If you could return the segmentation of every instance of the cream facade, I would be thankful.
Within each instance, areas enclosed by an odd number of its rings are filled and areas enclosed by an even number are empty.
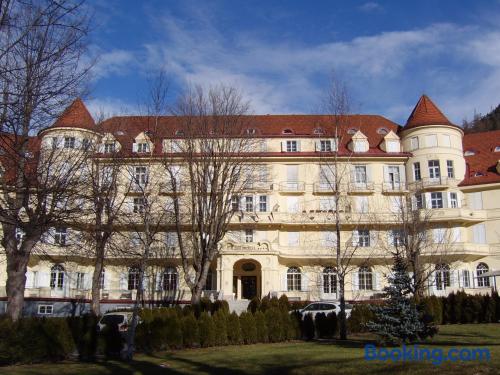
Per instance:
[[[411,194],[415,208],[429,211],[433,227],[428,235],[436,237],[436,249],[443,245],[443,253],[432,269],[427,294],[444,295],[461,289],[469,293],[488,293],[498,282],[492,277],[481,277],[481,273],[500,269],[500,179],[486,183],[473,183],[464,154],[464,135],[461,129],[444,121],[431,120],[415,126],[400,127],[385,119],[346,129],[346,141],[328,135],[312,116],[308,135],[302,127],[299,132],[292,115],[289,124],[270,135],[259,134],[265,125],[250,131],[257,138],[260,155],[248,162],[258,164],[254,180],[234,203],[235,213],[219,255],[212,264],[205,295],[215,299],[236,300],[283,294],[294,300],[337,299],[334,247],[334,194],[328,181],[326,166],[332,165],[325,153],[338,149],[341,202],[341,240],[343,248],[356,247],[347,279],[346,299],[353,301],[380,297],[390,269],[390,249],[394,240],[391,230],[397,226],[397,205],[405,195]],[[92,261],[77,229],[55,227],[30,260],[26,286],[28,313],[63,314],[76,302],[84,312],[90,297]],[[125,187],[132,174],[145,173],[148,179],[160,180],[156,191],[159,206],[168,208],[172,195],[161,181],[166,178],[164,166],[144,157],[147,152],[175,152],[175,142],[170,137],[155,145],[143,129],[125,127],[119,131],[97,131],[76,126],[60,126],[47,129],[40,134],[43,146],[50,147],[56,142],[62,149],[73,142],[77,148],[90,140],[96,144],[100,153],[129,148],[130,155],[122,161],[127,168],[120,178]],[[185,302],[190,300],[189,290],[185,285],[173,228],[167,224],[158,239],[158,256],[148,269],[145,298],[153,302],[172,301]],[[134,298],[138,282],[136,270],[127,257],[109,257],[101,283],[102,309],[131,304]],[[127,204],[123,206],[123,217],[130,218],[135,214],[139,203],[133,193],[124,189]],[[123,245],[132,249],[138,245],[136,234],[122,225]],[[0,285],[5,285],[6,272],[0,272]],[[419,115],[420,101],[409,120]],[[427,259],[431,264],[437,258],[430,255]],[[446,232],[446,247],[440,242]],[[5,287],[0,289],[0,298],[5,296]],[[124,131],[128,137],[128,142],[123,141]]]

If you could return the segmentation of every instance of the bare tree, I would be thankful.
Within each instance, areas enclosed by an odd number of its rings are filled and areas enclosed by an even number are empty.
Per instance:
[[[13,319],[18,319],[22,312],[27,262],[34,246],[48,227],[60,223],[68,215],[58,208],[58,203],[71,197],[76,179],[71,176],[81,175],[77,172],[83,159],[73,154],[72,161],[63,162],[63,153],[57,149],[38,153],[39,142],[31,137],[54,120],[68,103],[81,93],[89,69],[82,64],[82,57],[86,50],[88,19],[81,3],[48,0],[39,2],[14,2],[6,8],[1,5],[2,12],[6,9],[7,15],[3,14],[9,21],[2,24],[0,71],[2,81],[1,116],[1,128],[5,133],[1,138],[5,173],[2,182],[2,198],[0,204],[0,219],[3,231],[2,244],[7,256],[7,279],[8,315]]]
[[[179,137],[170,139],[172,150],[164,158],[164,163],[170,177],[170,189],[173,193],[173,203],[175,223],[185,281],[191,292],[191,303],[198,303],[205,285],[211,263],[220,252],[221,242],[226,234],[233,215],[232,199],[238,199],[252,175],[255,165],[244,161],[254,152],[259,150],[257,139],[247,132],[251,119],[248,115],[248,105],[236,89],[220,85],[207,90],[197,87],[189,89],[179,100],[174,110],[179,129]],[[184,186],[186,192],[183,196],[179,195],[180,183]]]

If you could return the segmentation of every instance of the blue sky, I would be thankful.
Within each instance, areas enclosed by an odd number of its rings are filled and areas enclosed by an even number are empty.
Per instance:
[[[332,71],[348,85],[353,99],[353,112],[380,114],[403,125],[421,93],[427,93],[451,120],[459,124],[475,112],[485,113],[500,104],[500,1],[436,1],[236,1],[91,1],[90,5],[94,13],[91,54],[99,57],[91,84],[92,91],[86,102],[93,113],[102,111],[109,115],[139,112],[138,105],[145,97],[147,77],[164,67],[171,80],[170,94],[172,99],[188,84],[208,85],[222,83],[238,87],[250,102],[253,113],[315,113],[320,111],[321,98]]]

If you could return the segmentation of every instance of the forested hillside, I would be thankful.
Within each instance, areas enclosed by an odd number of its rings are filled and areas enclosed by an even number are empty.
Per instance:
[[[483,116],[481,115],[476,115],[472,121],[464,121],[462,125],[464,129],[465,133],[470,133],[487,131],[492,130],[500,130],[500,104],[496,108],[489,113]]]

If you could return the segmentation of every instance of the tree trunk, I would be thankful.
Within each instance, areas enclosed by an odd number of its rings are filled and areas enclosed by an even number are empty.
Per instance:
[[[347,338],[347,325],[345,309],[346,306],[345,301],[345,281],[343,276],[340,276],[339,279],[340,313],[339,327],[339,331],[340,339],[342,340],[346,340]]]
[[[191,299],[191,304],[194,305],[199,304],[201,300],[201,297],[203,289],[204,288],[200,287],[198,284],[194,286],[191,291],[192,294]]]
[[[29,253],[23,253],[16,251],[14,251],[7,255],[7,275],[6,290],[8,299],[7,300],[7,314],[13,321],[17,321],[21,317],[24,303],[24,297],[26,278],[27,266],[29,259]]]
[[[100,295],[101,287],[100,283],[103,267],[103,259],[99,255],[99,250],[96,254],[96,257],[92,279],[92,299],[91,304],[92,312],[97,316],[101,314],[100,307]]]

